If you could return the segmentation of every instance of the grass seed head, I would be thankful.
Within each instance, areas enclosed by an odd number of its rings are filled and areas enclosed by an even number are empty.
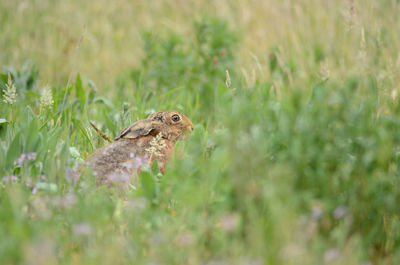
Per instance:
[[[6,85],[6,88],[3,95],[3,102],[12,105],[16,102],[17,97],[16,88],[12,81],[10,73],[8,73],[8,81]]]
[[[52,95],[52,92],[49,86],[45,86],[42,90],[40,98],[40,107],[42,108],[51,107],[54,103]]]

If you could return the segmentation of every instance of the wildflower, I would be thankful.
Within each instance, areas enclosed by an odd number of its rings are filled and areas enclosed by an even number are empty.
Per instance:
[[[36,158],[36,154],[35,152],[31,152],[26,154],[25,153],[21,154],[21,156],[13,163],[16,165],[22,165],[26,160],[30,161],[28,160],[35,160]]]
[[[75,224],[72,229],[73,233],[76,235],[90,235],[92,232],[92,227],[87,223],[78,223],[80,224]]]
[[[11,176],[4,176],[2,179],[2,181],[7,182],[16,182],[18,179],[18,177],[13,175]]]
[[[138,168],[142,167],[143,165],[147,165],[147,159],[145,158],[136,157],[134,161],[135,167]]]
[[[334,210],[333,215],[335,219],[342,219],[347,213],[347,208],[344,206],[340,206],[338,207]]]
[[[137,169],[141,168],[142,166],[146,166],[148,165],[147,160],[147,155],[146,155],[142,158],[138,156],[134,156],[136,155],[134,153],[130,153],[130,158],[132,159],[128,161],[122,164],[122,165],[128,169],[132,169],[133,167]]]
[[[22,165],[24,163],[26,156],[25,154],[21,154],[21,156],[15,161],[14,162],[15,165]]]
[[[130,179],[128,174],[124,173],[121,172],[121,174],[117,174],[115,173],[109,176],[108,179],[110,182],[111,183],[120,183],[124,184],[129,183],[129,181]]]
[[[28,177],[25,181],[25,186],[29,188],[31,188],[31,190],[32,194],[36,194],[38,190],[37,186],[36,185],[34,180],[30,177]]]
[[[8,83],[6,84],[6,88],[4,92],[3,99],[4,102],[8,104],[13,105],[16,101],[17,95],[15,86],[12,81],[10,73],[8,75]]]
[[[154,155],[159,157],[164,156],[161,152],[166,146],[165,140],[161,138],[163,137],[162,133],[159,133],[155,138],[150,141],[150,147],[145,149],[146,151],[150,153],[150,160],[153,155]]]
[[[31,152],[26,155],[26,156],[28,160],[35,160],[36,158],[36,153],[35,152]]]
[[[239,214],[235,213],[231,213],[233,214],[228,214],[220,218],[218,224],[223,231],[228,232],[233,232],[238,226],[240,221],[240,217]]]
[[[121,164],[123,168],[128,169],[129,170],[133,168],[133,164],[132,161],[127,161]]]
[[[49,86],[45,86],[42,90],[40,98],[40,107],[42,108],[51,107],[53,105],[54,101],[53,102],[52,92]]]

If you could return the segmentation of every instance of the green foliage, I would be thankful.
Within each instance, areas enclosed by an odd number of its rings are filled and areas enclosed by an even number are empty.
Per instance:
[[[335,264],[358,264],[369,261],[379,264],[396,264],[400,262],[399,212],[400,198],[399,165],[400,129],[400,101],[379,93],[382,88],[375,74],[346,75],[339,79],[316,80],[308,87],[281,91],[269,81],[260,81],[249,87],[243,82],[236,81],[228,88],[225,83],[225,69],[230,71],[232,80],[240,80],[234,54],[239,35],[229,30],[226,23],[217,19],[206,19],[194,23],[193,36],[172,33],[160,36],[150,33],[143,34],[145,55],[140,66],[132,71],[129,77],[119,76],[115,93],[109,98],[92,83],[78,74],[74,83],[61,87],[52,87],[54,103],[50,106],[40,106],[40,94],[36,86],[36,74],[12,74],[17,90],[19,102],[14,105],[0,104],[0,264],[48,263],[53,264],[147,264]],[[176,156],[162,177],[156,163],[150,168],[142,171],[136,184],[127,188],[98,186],[90,172],[78,176],[81,164],[93,150],[104,145],[104,141],[90,129],[89,119],[110,136],[114,136],[126,125],[149,114],[154,109],[159,110],[176,108],[192,119],[195,125],[193,133],[187,140],[177,143]],[[272,78],[281,77],[285,85],[291,85],[289,75],[295,73],[298,66],[295,59],[284,65],[278,63],[279,49],[274,49],[270,58],[270,73]],[[314,54],[316,63],[323,59],[324,52],[315,45]],[[133,79],[134,93],[127,88]],[[1,76],[3,82],[7,74],[6,70]]]
[[[17,88],[18,89],[25,90],[23,91],[30,90],[35,91],[37,88],[37,82],[39,75],[39,71],[36,66],[32,65],[31,65],[29,61],[26,61],[23,65],[21,70],[19,71],[14,70],[14,68],[10,67],[4,67],[5,74],[4,72],[0,76],[0,89],[2,90],[4,89],[8,79],[8,73],[10,73],[12,77],[13,82]]]
[[[196,106],[204,116],[209,115],[214,110],[216,102],[215,95],[218,84],[225,80],[225,70],[234,71],[234,48],[237,44],[237,34],[229,30],[226,22],[213,18],[194,22],[194,31],[191,37],[171,32],[165,36],[158,36],[150,32],[143,33],[143,49],[145,53],[139,68],[132,71],[131,76],[138,88],[145,87],[147,92],[144,96],[145,101],[149,99],[153,96],[157,96],[161,93],[170,93],[176,89],[181,89],[190,93],[190,103]]]

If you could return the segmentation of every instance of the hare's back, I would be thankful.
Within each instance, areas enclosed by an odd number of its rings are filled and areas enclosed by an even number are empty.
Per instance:
[[[93,174],[99,177],[106,177],[113,172],[121,167],[121,164],[131,160],[136,157],[142,157],[143,153],[139,145],[138,146],[136,141],[126,140],[121,139],[121,140],[113,142],[97,150],[89,157],[87,161],[93,172]]]

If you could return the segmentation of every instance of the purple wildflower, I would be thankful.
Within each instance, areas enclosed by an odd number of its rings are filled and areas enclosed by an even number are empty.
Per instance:
[[[126,162],[131,164],[130,168],[131,167],[133,166],[137,169],[141,168],[143,166],[148,166],[148,157],[147,153],[144,157],[135,156],[135,154],[134,153],[130,153],[131,162]]]
[[[38,190],[37,186],[35,185],[32,190],[32,194],[37,194]]]
[[[134,164],[130,161],[128,161],[121,164],[124,168],[125,168],[129,170],[132,169],[133,165]]]
[[[11,176],[4,176],[2,179],[2,181],[7,182],[16,182],[18,179],[18,177],[13,175]]]
[[[342,219],[347,213],[347,208],[344,206],[340,206],[338,207],[334,210],[333,215],[335,219]]]
[[[121,173],[122,174],[117,174],[115,173],[111,175],[110,174],[109,178],[108,178],[111,183],[129,183],[129,175]]]
[[[17,165],[22,165],[24,162],[26,158],[26,154],[21,154],[21,156],[13,163]]]
[[[25,153],[21,154],[21,156],[13,163],[16,165],[21,165],[26,161],[35,160],[37,155],[36,154],[35,152],[31,152],[26,154]]]
[[[35,160],[37,155],[36,154],[35,152],[31,152],[27,154],[26,157],[28,160]]]
[[[146,156],[142,158],[138,157],[136,157],[134,163],[135,163],[135,167],[137,168],[141,168],[143,166],[148,166],[147,154]]]

